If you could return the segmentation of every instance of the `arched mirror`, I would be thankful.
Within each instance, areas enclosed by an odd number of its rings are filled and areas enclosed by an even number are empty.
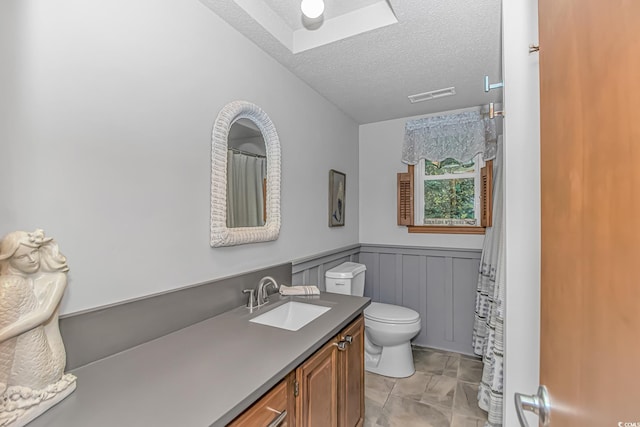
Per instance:
[[[245,101],[236,101],[224,106],[215,121],[212,138],[211,227],[211,246],[216,247],[274,240],[278,237],[280,226],[280,146],[275,127],[265,112],[256,105]]]

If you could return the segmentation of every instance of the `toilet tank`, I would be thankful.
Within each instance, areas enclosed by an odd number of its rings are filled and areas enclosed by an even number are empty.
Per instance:
[[[364,287],[366,266],[362,264],[350,262],[345,262],[325,272],[325,284],[326,292],[359,296],[364,296]]]

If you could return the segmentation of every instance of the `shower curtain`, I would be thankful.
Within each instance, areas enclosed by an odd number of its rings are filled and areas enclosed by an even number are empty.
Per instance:
[[[263,181],[266,170],[266,159],[247,155],[228,150],[227,173],[227,227],[251,227],[264,225],[263,210],[264,199],[263,188]]]
[[[478,393],[479,407],[488,412],[488,421],[487,426],[502,426],[503,400],[504,319],[505,282],[504,223],[503,176],[503,147],[502,136],[498,136],[497,156],[494,162],[494,169],[493,216],[492,227],[487,228],[483,249],[477,289],[474,330],[473,335],[473,346],[475,354],[481,356],[483,361],[483,374]]]

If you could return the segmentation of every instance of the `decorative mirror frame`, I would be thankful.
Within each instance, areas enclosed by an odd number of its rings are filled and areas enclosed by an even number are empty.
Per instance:
[[[278,239],[281,222],[280,211],[281,153],[279,140],[274,124],[263,110],[255,104],[245,101],[235,101],[226,105],[217,116],[212,133],[211,168],[211,208],[210,243],[212,247],[232,246],[236,245],[274,240]],[[258,126],[265,142],[267,159],[267,177],[266,218],[265,225],[260,227],[247,227],[227,228],[227,164],[228,134],[233,123],[242,118],[249,119]]]

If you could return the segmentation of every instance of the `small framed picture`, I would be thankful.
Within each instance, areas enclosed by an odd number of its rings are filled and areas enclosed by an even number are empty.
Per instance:
[[[345,202],[346,180],[346,176],[345,174],[332,169],[329,173],[329,227],[344,226],[345,222]]]

